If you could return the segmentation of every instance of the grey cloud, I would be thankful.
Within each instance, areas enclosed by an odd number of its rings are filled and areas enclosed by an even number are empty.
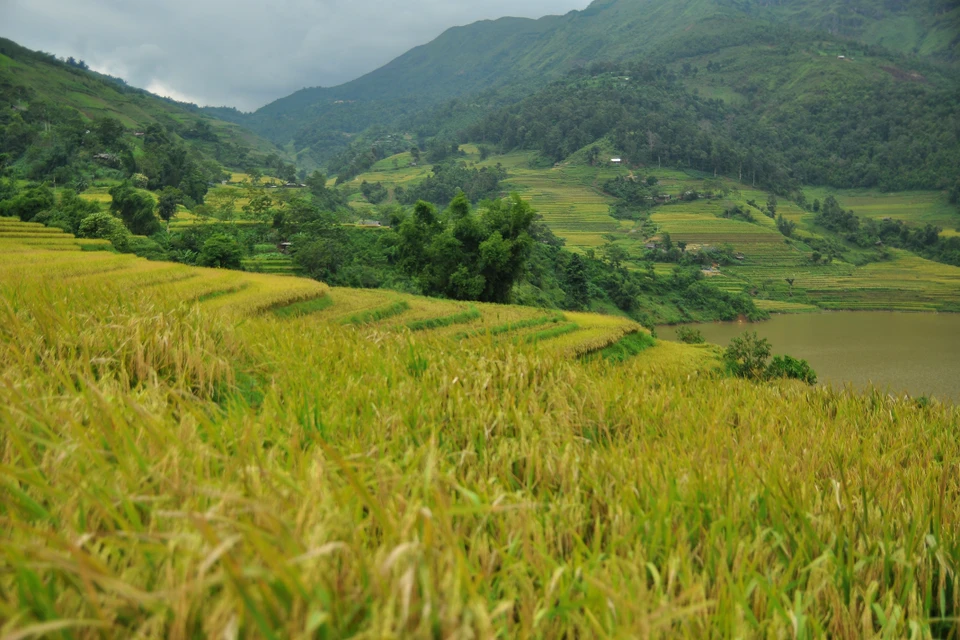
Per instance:
[[[96,69],[124,78],[131,84],[203,104],[235,106],[248,111],[307,86],[335,86],[377,68],[412,47],[429,41],[449,27],[508,15],[534,18],[584,8],[589,0],[419,0],[367,2],[340,0],[279,0],[267,3],[219,0],[0,0],[1,34],[31,48],[84,59]]]

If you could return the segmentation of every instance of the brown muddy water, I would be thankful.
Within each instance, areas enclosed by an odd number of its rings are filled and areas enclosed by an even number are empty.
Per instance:
[[[934,397],[949,402],[960,403],[960,314],[941,314],[886,312],[829,312],[825,313],[772,316],[771,320],[759,323],[715,323],[688,325],[700,330],[707,341],[727,347],[731,339],[750,330],[770,341],[774,354],[786,354],[807,360],[817,372],[821,383],[841,387],[847,384],[861,390],[874,386],[890,393]],[[676,339],[676,327],[658,327],[658,337],[669,340]]]

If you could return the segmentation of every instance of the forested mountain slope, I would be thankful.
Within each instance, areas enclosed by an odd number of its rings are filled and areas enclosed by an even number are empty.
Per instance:
[[[958,13],[947,0],[917,0],[887,3],[879,9],[833,0],[788,0],[781,2],[759,2],[747,0],[598,0],[584,10],[537,20],[507,18],[450,29],[432,42],[416,48],[368,75],[338,87],[305,89],[273,103],[250,115],[222,109],[212,113],[241,123],[302,155],[303,160],[324,163],[354,136],[374,124],[391,126],[455,97],[465,97],[470,106],[482,109],[487,100],[499,105],[523,97],[576,68],[597,62],[647,60],[666,63],[735,46],[778,43],[786,38],[831,38],[838,43],[849,37],[908,53],[914,52],[947,60],[955,56]],[[497,99],[490,100],[490,89],[497,89]]]
[[[805,184],[897,190],[948,187],[956,180],[960,163],[960,86],[950,77],[906,71],[884,57],[841,55],[822,50],[826,43],[787,40],[777,45],[728,48],[714,54],[690,58],[681,65],[653,66],[649,65],[603,66],[566,77],[513,106],[491,114],[466,131],[468,139],[496,144],[503,151],[533,149],[555,163],[606,136],[628,163],[691,168],[786,192]]]

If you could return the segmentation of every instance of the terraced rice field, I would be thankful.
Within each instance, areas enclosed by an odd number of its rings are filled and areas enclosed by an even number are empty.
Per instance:
[[[602,171],[583,167],[556,167],[552,169],[530,169],[529,164],[534,155],[527,153],[517,153],[488,160],[485,165],[501,163],[510,175],[504,184],[504,190],[515,191],[525,200],[529,201],[555,233],[566,240],[568,248],[575,249],[597,248],[605,243],[604,235],[617,232],[622,229],[620,222],[609,215],[610,207],[614,200],[601,192],[597,185],[615,174],[615,170],[606,169]]]
[[[519,339],[531,326],[531,321],[545,314],[536,308],[439,300],[379,290],[332,289],[323,284],[309,279],[271,274],[197,268],[169,263],[151,262],[132,256],[101,251],[94,253],[82,250],[92,242],[99,248],[110,248],[106,242],[78,240],[58,230],[11,220],[0,220],[0,248],[7,260],[0,259],[0,273],[10,277],[40,269],[58,279],[73,278],[85,282],[95,282],[105,278],[134,287],[155,287],[186,302],[199,304],[205,309],[240,317],[250,317],[323,298],[330,302],[309,315],[314,321],[353,326],[365,331],[429,333],[461,341],[465,339],[483,341],[495,333],[498,339]],[[566,314],[564,321],[572,328],[562,334],[543,335],[537,342],[544,348],[574,357],[602,349],[629,334],[644,330],[637,324],[625,318],[590,314]]]
[[[810,265],[808,248],[800,249],[796,241],[788,243],[771,225],[771,219],[758,215],[756,224],[714,217],[719,205],[698,201],[660,207],[651,217],[661,231],[669,232],[674,241],[684,241],[693,246],[729,244],[746,256],[742,263],[722,268],[720,277],[711,277],[711,283],[727,291],[758,291],[762,297],[770,295],[781,302],[758,300],[763,309],[780,312],[806,311],[809,304],[828,309],[884,309],[917,311],[960,310],[960,269],[926,260],[905,252],[893,251],[891,261],[859,267],[839,261],[826,265]],[[792,289],[787,279],[794,279]]]
[[[798,265],[806,260],[806,255],[792,245],[785,242],[785,238],[777,231],[762,223],[755,224],[742,221],[716,217],[715,213],[724,209],[720,204],[699,201],[691,203],[682,203],[658,208],[651,218],[661,232],[668,232],[674,242],[681,241],[687,242],[689,247],[694,249],[704,246],[720,247],[730,245],[745,256],[744,263],[757,267],[761,266],[778,267]]]

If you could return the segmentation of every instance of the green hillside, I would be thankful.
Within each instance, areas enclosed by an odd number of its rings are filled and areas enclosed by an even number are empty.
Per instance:
[[[338,87],[305,89],[266,106],[251,116],[217,109],[213,113],[240,122],[301,156],[303,162],[325,164],[336,151],[350,144],[350,138],[373,125],[398,126],[423,121],[419,114],[453,98],[464,98],[463,108],[473,112],[518,100],[571,70],[597,62],[646,60],[667,64],[741,45],[767,45],[827,38],[836,49],[856,40],[897,52],[918,53],[933,61],[955,59],[958,12],[947,3],[913,2],[887,3],[883,9],[868,10],[838,1],[765,3],[728,0],[642,1],[598,0],[585,10],[536,20],[509,18],[450,29],[432,42],[414,49],[374,72]],[[910,36],[893,41],[887,34],[905,29]]]
[[[168,143],[181,146],[210,181],[220,181],[220,168],[239,169],[266,165],[266,158],[284,154],[271,143],[238,125],[213,118],[194,105],[177,103],[128,86],[121,81],[97,74],[82,67],[77,63],[69,64],[50,55],[28,50],[7,39],[0,39],[0,153],[6,154],[6,164],[18,163],[25,178],[48,179],[57,171],[60,184],[76,179],[80,173],[91,176],[97,166],[119,168],[125,150],[130,150],[137,159],[141,156],[146,133],[152,126],[165,137]],[[147,167],[136,167],[146,173]]]

